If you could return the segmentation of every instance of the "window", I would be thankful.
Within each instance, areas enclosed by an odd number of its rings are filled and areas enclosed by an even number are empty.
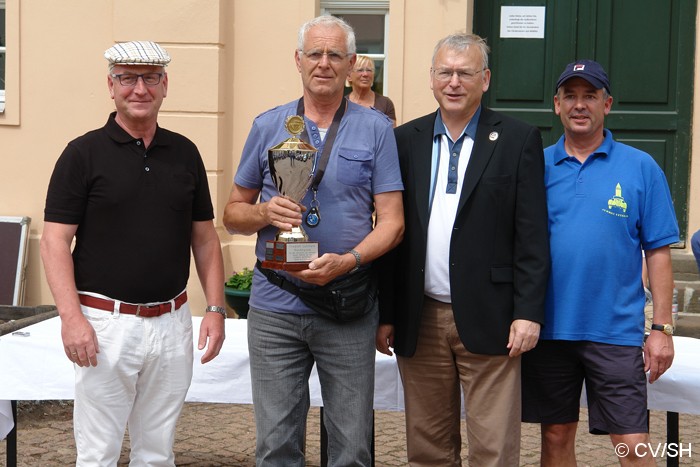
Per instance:
[[[374,60],[375,66],[375,83],[373,89],[381,94],[386,94],[388,90],[386,85],[387,81],[386,52],[387,48],[389,4],[389,0],[321,0],[322,13],[328,13],[342,18],[350,24],[355,31],[357,52],[359,54],[366,55]]]
[[[6,19],[5,0],[0,0],[0,113],[4,112],[5,106],[5,93],[6,57]]]
[[[19,125],[20,121],[19,94],[20,89],[19,78],[19,6],[20,0],[0,0],[0,125]]]

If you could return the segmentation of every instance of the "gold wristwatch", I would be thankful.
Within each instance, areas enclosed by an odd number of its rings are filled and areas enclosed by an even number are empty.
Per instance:
[[[674,327],[670,324],[652,324],[651,326],[651,330],[660,331],[669,336],[672,336],[674,332]]]

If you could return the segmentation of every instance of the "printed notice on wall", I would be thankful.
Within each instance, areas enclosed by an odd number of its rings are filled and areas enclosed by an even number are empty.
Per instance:
[[[545,6],[501,6],[500,38],[519,38],[544,39],[545,11]]]

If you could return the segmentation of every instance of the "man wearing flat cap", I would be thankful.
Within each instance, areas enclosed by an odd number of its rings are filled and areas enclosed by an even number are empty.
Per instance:
[[[653,383],[671,366],[674,354],[671,312],[673,281],[669,246],[680,238],[669,189],[663,171],[650,155],[614,140],[611,131],[604,128],[604,117],[610,112],[613,100],[607,74],[599,63],[591,60],[581,60],[568,65],[557,82],[553,106],[564,127],[564,134],[556,144],[545,149],[545,170],[552,268],[547,291],[545,323],[537,347],[523,356],[523,421],[542,424],[542,466],[576,466],[575,443],[582,384],[585,380],[589,414],[589,431],[593,434],[609,434],[621,465],[655,465],[652,454],[634,447],[649,443],[646,380]],[[645,295],[642,280],[642,250],[645,254],[653,300],[653,323],[650,334],[644,340],[644,315]]]
[[[62,336],[66,357],[74,363],[76,376],[74,415],[74,432],[77,450],[77,465],[117,465],[127,422],[131,444],[131,465],[174,466],[173,446],[175,429],[192,376],[193,338],[191,315],[186,289],[192,252],[208,306],[201,325],[198,347],[205,350],[202,364],[217,356],[224,341],[223,264],[219,240],[212,221],[214,216],[204,165],[196,146],[185,137],[157,125],[158,112],[169,86],[165,67],[171,60],[164,48],[153,42],[128,42],[114,45],[104,53],[109,63],[108,88],[116,107],[104,126],[71,141],[58,159],[48,188],[41,251],[48,281],[62,322]]]

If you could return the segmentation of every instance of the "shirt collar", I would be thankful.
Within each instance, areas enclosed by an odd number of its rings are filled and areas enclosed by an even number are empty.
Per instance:
[[[125,144],[139,139],[132,136],[121,127],[116,121],[116,111],[110,114],[107,122],[104,128],[111,139],[118,143]],[[163,132],[159,126],[157,126],[153,140],[149,149],[157,145],[164,145],[168,144],[168,136]]]
[[[460,135],[456,136],[455,142],[464,134],[465,134],[475,141],[477,128],[481,110],[481,105],[479,105],[476,111]],[[440,111],[438,108],[437,116],[435,120],[433,132],[433,139],[442,135],[448,135],[446,128],[442,120]]]
[[[591,154],[592,156],[603,157],[610,155],[612,151],[614,142],[612,134],[609,129],[604,129],[604,139],[600,146]],[[554,164],[558,164],[570,157],[567,152],[565,146],[565,135],[562,135],[556,144]]]

